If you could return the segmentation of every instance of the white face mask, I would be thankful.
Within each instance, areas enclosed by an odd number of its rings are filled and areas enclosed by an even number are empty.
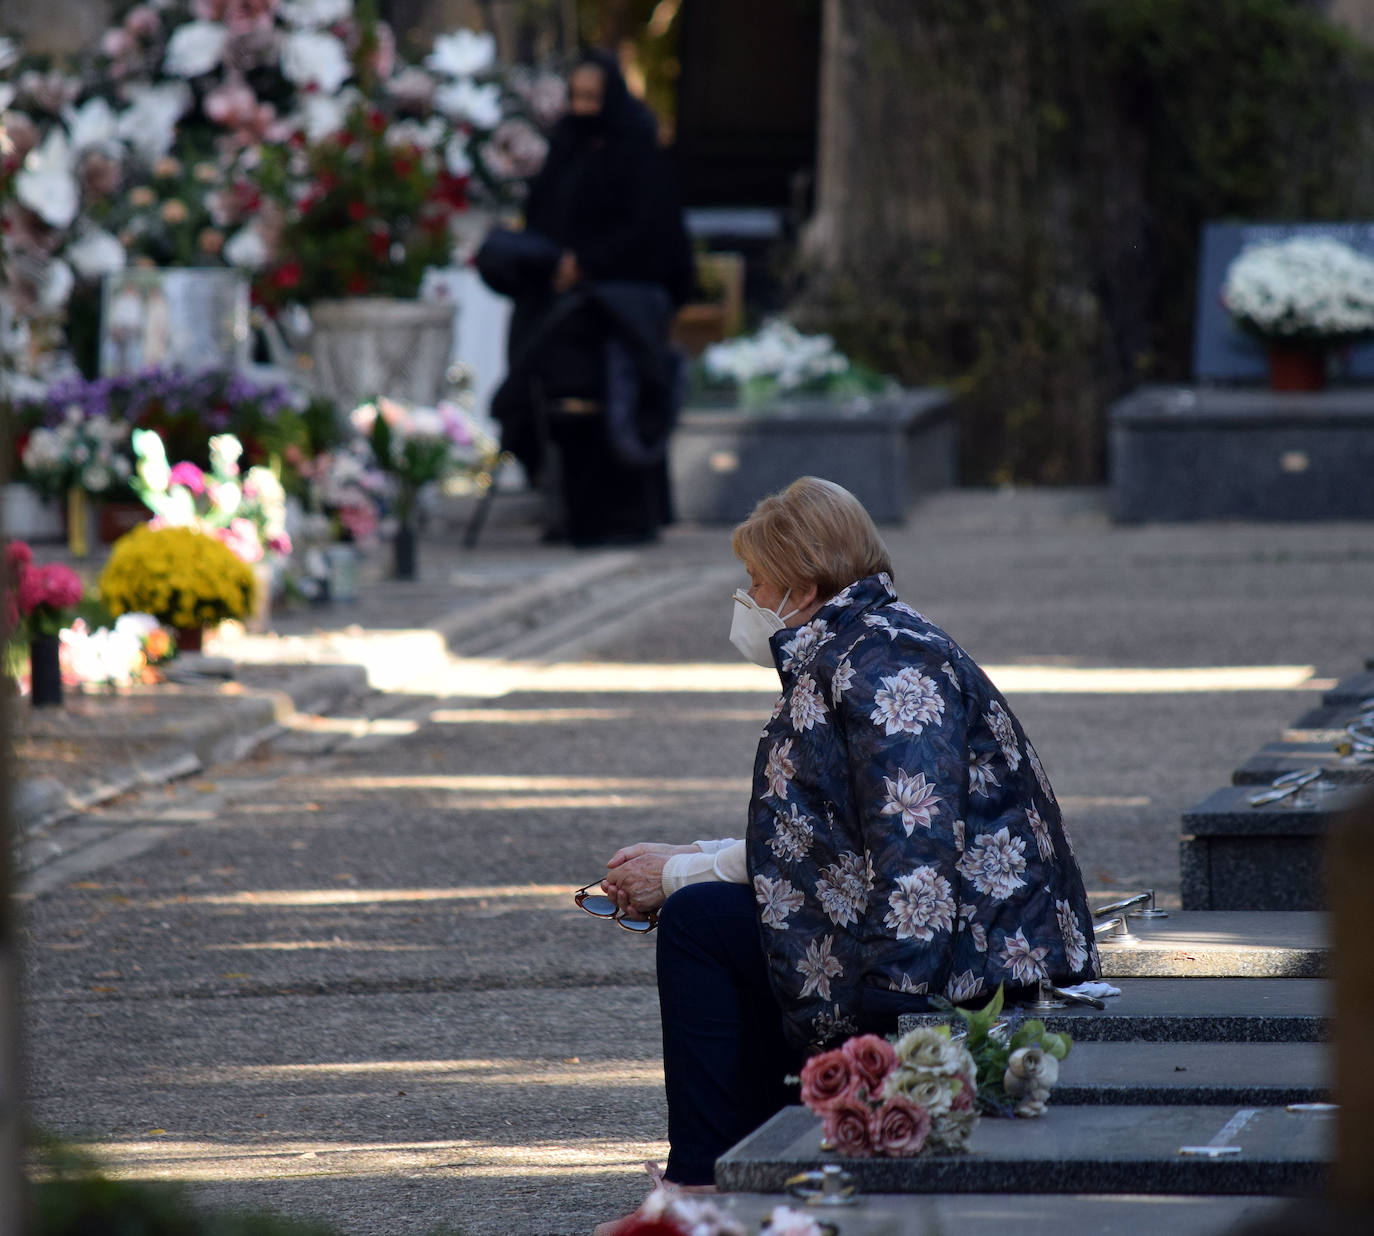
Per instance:
[[[737,589],[733,596],[734,602],[729,640],[747,660],[767,668],[773,668],[775,664],[769,638],[787,625],[785,619],[798,612],[795,608],[782,614],[759,606],[744,589]],[[779,607],[785,606],[790,595],[790,588],[785,594]]]

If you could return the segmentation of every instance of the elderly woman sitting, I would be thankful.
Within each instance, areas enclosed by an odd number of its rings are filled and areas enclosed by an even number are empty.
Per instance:
[[[778,668],[783,690],[759,743],[745,839],[627,846],[611,857],[602,887],[627,916],[656,916],[670,1150],[666,1179],[681,1185],[707,1185],[717,1157],[790,1100],[783,1079],[810,1053],[854,1032],[892,1033],[899,1013],[928,1010],[927,995],[979,1004],[1003,984],[1010,999],[1042,978],[1069,985],[1097,975],[1097,957],[1083,884],[1046,770],[1005,700],[976,663],[944,632],[896,596],[888,553],[866,511],[850,492],[808,476],[763,501],[735,531],[733,545],[753,585],[735,594],[731,640],[747,658]]]

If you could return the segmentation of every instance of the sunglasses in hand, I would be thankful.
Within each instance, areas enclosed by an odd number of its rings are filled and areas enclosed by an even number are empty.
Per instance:
[[[616,902],[600,890],[600,881],[595,881],[574,892],[575,903],[585,912],[594,917],[613,920],[622,928],[633,933],[644,934],[654,929],[657,924],[656,915],[651,912],[646,919],[634,919],[626,918]]]

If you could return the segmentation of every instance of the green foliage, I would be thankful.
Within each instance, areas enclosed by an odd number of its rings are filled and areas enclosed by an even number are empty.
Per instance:
[[[1212,219],[1331,220],[1374,216],[1374,53],[1295,0],[928,0],[919,14],[893,0],[841,0],[865,75],[847,104],[858,138],[867,126],[883,136],[869,156],[858,141],[845,155],[849,219],[840,221],[842,256],[821,253],[804,301],[807,324],[833,332],[843,350],[910,383],[943,383],[961,397],[964,477],[971,482],[1096,483],[1105,472],[1104,421],[1111,400],[1142,380],[1185,380],[1190,373],[1200,225]]]

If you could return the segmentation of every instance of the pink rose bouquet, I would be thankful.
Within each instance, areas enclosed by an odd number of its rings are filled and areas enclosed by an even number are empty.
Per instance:
[[[976,1122],[977,1067],[963,1045],[951,1039],[948,1027],[916,1030],[894,1043],[873,1034],[852,1037],[839,1048],[811,1057],[801,1071],[801,1097],[804,1104],[822,1119],[824,1141],[845,1157],[908,1157],[929,1150],[962,1150]]]

